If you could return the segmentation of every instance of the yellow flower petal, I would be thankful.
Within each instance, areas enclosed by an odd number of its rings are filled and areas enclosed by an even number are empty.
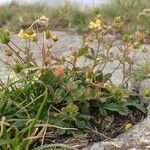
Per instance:
[[[25,33],[23,29],[22,28],[18,34],[18,37],[22,39],[26,38],[25,37]]]
[[[29,35],[26,33],[25,32],[24,39],[30,39],[30,35]]]
[[[36,38],[37,36],[37,35],[34,31],[30,33],[29,33],[27,29],[27,32],[22,29],[21,29],[19,33],[18,32],[18,37],[22,39],[30,39],[31,40]],[[32,33],[32,34],[31,35],[31,33]]]
[[[96,19],[95,24],[94,22],[90,22],[89,27],[91,29],[97,28],[101,27],[101,20],[100,19]]]
[[[34,32],[31,36],[31,39],[36,37],[38,35]]]
[[[98,27],[102,26],[101,25],[101,20],[97,19],[96,20],[95,26]]]
[[[132,123],[127,123],[125,126],[126,131],[127,130],[132,127]]]
[[[94,28],[95,24],[94,22],[90,22],[89,28],[91,29]]]

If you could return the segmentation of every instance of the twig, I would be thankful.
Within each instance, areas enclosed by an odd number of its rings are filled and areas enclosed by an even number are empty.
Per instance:
[[[41,127],[54,128],[65,130],[79,130],[76,128],[67,128],[61,127],[54,125],[49,124],[45,123],[47,124],[36,124],[35,127]]]
[[[23,63],[26,63],[22,57],[12,48],[8,43],[7,45],[16,55]]]
[[[12,41],[10,41],[16,48],[25,54],[25,52],[20,48]]]
[[[112,140],[113,139],[109,137],[93,129],[87,127],[87,129],[88,129],[93,132],[108,140]]]

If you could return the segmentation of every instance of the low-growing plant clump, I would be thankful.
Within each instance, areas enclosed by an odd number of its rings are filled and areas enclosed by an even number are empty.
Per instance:
[[[83,42],[81,47],[78,51],[74,51],[71,55],[59,57],[53,54],[52,49],[53,45],[60,39],[50,31],[48,27],[48,18],[44,16],[37,20],[28,28],[20,30],[18,37],[27,44],[24,49],[20,47],[11,40],[10,32],[6,29],[0,29],[0,42],[8,47],[4,50],[7,60],[0,59],[6,65],[14,71],[16,75],[13,81],[10,76],[4,83],[1,79],[0,94],[0,115],[1,119],[0,124],[0,146],[2,150],[8,149],[12,150],[44,149],[48,148],[77,149],[87,144],[98,140],[111,139],[120,133],[125,131],[133,125],[142,120],[146,113],[146,108],[139,99],[140,95],[128,86],[131,77],[132,79],[134,62],[132,56],[130,55],[133,51],[138,50],[143,42],[143,36],[139,31],[132,35],[124,35],[122,39],[122,46],[118,48],[118,53],[111,52],[112,44],[105,36],[112,30],[118,31],[125,25],[120,17],[116,18],[112,24],[107,26],[101,19],[101,15],[97,15],[94,22],[90,22],[89,27],[91,31],[90,35],[84,35],[82,38]],[[122,81],[119,85],[115,85],[112,81],[112,75],[121,67],[123,77]],[[33,28],[37,23],[44,27],[42,45],[38,40],[38,32]],[[33,56],[32,51],[32,42],[37,45],[37,52],[39,49],[41,56],[41,61],[37,61]],[[105,69],[109,63],[117,63],[113,70],[106,73]],[[89,42],[97,42],[97,48],[91,48]],[[84,63],[79,63],[80,59]],[[86,140],[88,143],[83,144]]]

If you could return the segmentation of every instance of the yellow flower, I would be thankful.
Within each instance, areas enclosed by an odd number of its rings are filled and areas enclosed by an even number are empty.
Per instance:
[[[18,34],[19,38],[23,39],[27,39],[26,35],[23,29],[22,28]]]
[[[125,126],[125,130],[127,130],[132,127],[132,123],[127,123]]]
[[[94,22],[90,22],[89,28],[92,29],[101,27],[101,23],[102,23],[100,19],[96,19],[96,21]]]
[[[36,37],[37,39],[37,34],[35,33],[36,32],[31,29],[28,29],[24,30],[22,28],[18,34],[19,38],[24,39],[29,39],[33,41],[35,41]]]

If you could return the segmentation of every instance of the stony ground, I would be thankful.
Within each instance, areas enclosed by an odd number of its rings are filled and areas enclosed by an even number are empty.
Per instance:
[[[149,150],[150,148],[150,110],[147,117],[143,122],[142,122],[135,126],[131,128],[128,132],[118,136],[117,138],[113,139],[113,141],[108,141],[97,143],[84,149],[85,150],[136,150]],[[73,51],[78,50],[82,43],[80,36],[74,33],[68,32],[55,31],[54,33],[59,36],[59,40],[54,46],[52,50],[54,54],[56,54],[60,56],[64,56],[68,55]],[[149,51],[147,53],[143,53],[140,51],[135,52],[133,55],[137,64],[138,64],[142,63],[144,59],[149,60],[150,54],[150,45],[145,45],[142,47],[146,47]],[[7,69],[6,68],[4,64],[0,62],[0,79],[7,79],[8,75],[11,71]],[[121,69],[120,67],[114,74],[112,78],[113,82],[117,84],[121,81],[122,78]],[[35,57],[39,60],[40,60],[40,54],[38,49],[36,45],[34,44],[33,43],[32,48]],[[117,63],[116,62],[108,64],[105,71],[110,73],[112,69],[116,67]],[[114,45],[112,49],[113,53],[117,51],[117,46],[121,45],[120,41],[116,41],[112,44]],[[148,81],[143,81],[147,83],[142,83],[141,86],[141,93],[145,87],[145,86],[150,87],[150,79],[146,80]],[[15,43],[22,45],[15,34],[14,36],[13,34],[12,38]],[[0,47],[0,51],[1,57],[2,58],[6,57],[2,54],[5,47],[1,45]],[[79,65],[83,64],[80,60]],[[150,103],[149,102],[149,106],[148,108],[150,108]],[[93,43],[92,46],[96,46]],[[150,99],[146,101],[150,102]],[[110,38],[112,38],[111,35]],[[41,39],[40,42],[42,42]]]

